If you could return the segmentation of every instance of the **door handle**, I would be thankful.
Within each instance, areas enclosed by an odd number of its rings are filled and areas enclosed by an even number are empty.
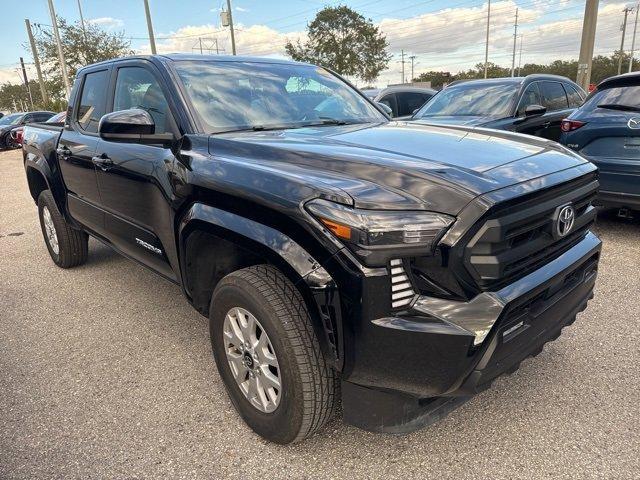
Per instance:
[[[544,129],[545,128],[549,128],[551,126],[551,122],[549,122],[551,121],[547,122],[542,125]]]
[[[56,150],[57,155],[64,158],[71,156],[72,153],[70,149],[66,146],[59,146]]]
[[[92,161],[93,163],[104,171],[105,171],[111,168],[114,164],[114,163],[105,153],[101,154],[102,155],[92,157]]]

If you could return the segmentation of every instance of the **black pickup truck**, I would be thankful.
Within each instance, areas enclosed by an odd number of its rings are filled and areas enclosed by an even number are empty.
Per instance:
[[[279,444],[301,440],[325,425],[341,399],[345,422],[374,431],[404,433],[436,420],[541,349],[575,319],[592,297],[602,242],[590,231],[596,215],[591,203],[599,188],[595,166],[552,141],[505,132],[460,126],[432,126],[390,121],[383,111],[338,75],[314,65],[260,58],[174,55],[124,58],[89,66],[78,71],[64,126],[33,125],[25,128],[23,154],[29,189],[38,207],[45,243],[54,262],[65,269],[87,261],[89,234],[181,287],[189,302],[210,321],[210,335],[216,364],[234,406],[255,432]]]

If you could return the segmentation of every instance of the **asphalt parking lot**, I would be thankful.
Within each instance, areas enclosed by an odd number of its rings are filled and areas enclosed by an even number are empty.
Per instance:
[[[320,434],[303,443],[285,447],[268,444],[250,431],[239,419],[226,396],[211,356],[206,319],[190,307],[176,287],[92,240],[88,264],[65,272],[51,262],[42,239],[35,206],[28,192],[19,151],[0,153],[0,478],[369,478],[499,479],[506,478],[602,478],[631,479],[640,477],[640,294],[640,223],[602,217],[596,227],[605,244],[596,296],[586,311],[536,358],[527,360],[515,374],[498,379],[491,390],[479,395],[439,423],[407,436],[374,435],[335,421]]]

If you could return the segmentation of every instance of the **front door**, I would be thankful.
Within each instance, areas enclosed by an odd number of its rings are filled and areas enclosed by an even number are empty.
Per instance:
[[[169,174],[176,160],[171,149],[158,145],[146,145],[131,142],[109,141],[102,139],[97,146],[96,156],[108,162],[98,162],[97,175],[102,207],[105,211],[105,227],[114,246],[127,255],[154,269],[159,273],[175,281],[179,271],[174,232],[174,216],[172,208],[173,192]],[[175,133],[174,122],[166,97],[151,66],[142,61],[133,61],[114,66],[115,86],[112,111],[140,108],[146,110],[154,120],[156,133]]]
[[[78,80],[82,83],[72,112],[64,127],[57,149],[57,157],[68,194],[67,203],[69,212],[72,217],[90,230],[101,235],[104,233],[104,216],[102,211],[99,207],[100,199],[97,182],[95,166],[92,160],[94,156],[99,139],[97,132],[99,120],[105,111],[106,98],[110,77],[110,68],[92,70]]]

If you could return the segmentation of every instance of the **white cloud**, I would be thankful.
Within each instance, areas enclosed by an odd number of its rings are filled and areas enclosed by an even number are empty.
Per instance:
[[[378,85],[399,82],[401,77],[400,52],[416,56],[415,75],[427,70],[445,70],[456,72],[470,68],[484,60],[487,6],[485,1],[482,6],[449,8],[408,18],[383,18],[377,22],[389,43],[389,50],[394,56],[387,71],[383,72],[378,80]],[[538,0],[524,2],[513,0],[492,1],[489,61],[510,67],[513,44],[513,26],[515,11],[518,6],[519,34],[524,34],[522,63],[545,63],[554,59],[575,59],[578,55],[584,8],[577,0]],[[266,25],[246,25],[238,24],[236,28],[236,44],[239,55],[285,56],[284,45],[289,40],[305,39],[305,32],[282,33]],[[231,53],[229,29],[210,25],[186,26],[168,35],[158,34],[158,52],[199,52],[199,36],[203,37],[204,48],[213,47],[215,38],[222,53]],[[625,4],[615,0],[602,0],[599,12],[595,54],[610,54],[618,47],[620,40],[619,26]],[[406,77],[410,75],[410,64],[406,63]],[[628,31],[627,49],[630,44],[631,27]],[[150,52],[147,44],[141,48],[141,52]]]
[[[239,12],[247,12],[251,11],[249,9],[238,6],[237,6],[233,8]]]
[[[101,17],[87,20],[86,22],[94,25],[98,25],[105,28],[110,29],[120,28],[124,26],[124,21],[120,19],[111,17]]]

